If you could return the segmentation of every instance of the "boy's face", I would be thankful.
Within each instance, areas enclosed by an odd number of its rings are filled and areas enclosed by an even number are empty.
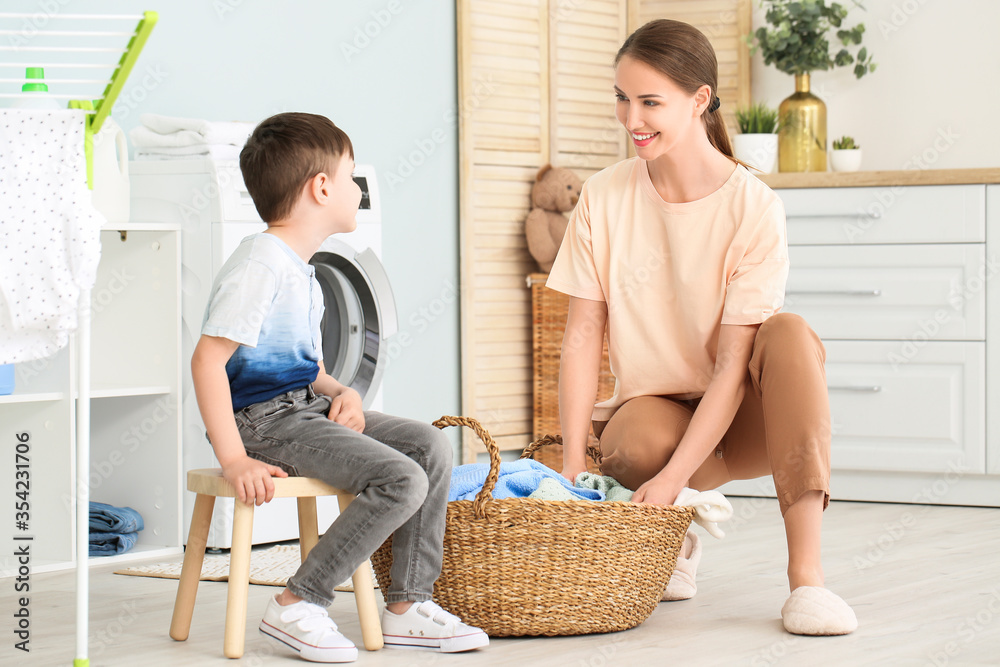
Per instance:
[[[332,233],[347,233],[357,228],[356,215],[361,201],[362,193],[360,188],[352,177],[355,166],[354,160],[350,155],[345,153],[337,162],[334,172],[331,176],[331,188],[330,197]]]

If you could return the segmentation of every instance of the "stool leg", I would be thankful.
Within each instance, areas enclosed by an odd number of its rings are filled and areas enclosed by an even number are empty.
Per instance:
[[[352,576],[352,580],[364,646],[369,651],[375,651],[381,649],[384,644],[380,621],[372,584],[372,576],[369,562],[365,559]],[[353,494],[338,494],[338,501],[342,513],[355,498]]]
[[[197,494],[186,548],[171,621],[169,636],[178,641],[184,641],[188,638],[207,541],[215,500],[214,496]]]
[[[318,541],[318,528],[317,501],[315,497],[298,497],[297,501],[301,563],[305,561],[309,553]]]
[[[240,502],[237,498],[234,502],[233,531],[232,544],[230,554],[230,565],[224,639],[224,655],[229,658],[240,658],[244,651],[248,591],[254,505]]]

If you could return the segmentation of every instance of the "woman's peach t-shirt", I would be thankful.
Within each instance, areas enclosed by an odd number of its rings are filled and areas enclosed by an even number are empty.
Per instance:
[[[759,324],[782,308],[788,265],[784,208],[776,194],[740,165],[721,188],[702,199],[684,203],[665,203],[651,183],[646,161],[632,157],[596,174],[585,183],[547,282],[548,287],[575,297],[607,302],[610,367],[617,380],[614,397],[595,406],[593,419],[604,422],[626,401],[639,396],[670,396],[680,399],[702,396],[712,376],[721,324]]]

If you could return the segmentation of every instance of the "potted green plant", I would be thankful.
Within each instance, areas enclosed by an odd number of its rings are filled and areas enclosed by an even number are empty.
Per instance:
[[[739,133],[733,137],[733,148],[735,157],[741,161],[760,170],[764,173],[773,173],[777,162],[778,138],[776,133],[778,129],[778,112],[761,102],[747,107],[738,107],[735,112]]]
[[[865,28],[861,23],[850,29],[843,26],[849,8],[839,3],[822,0],[761,0],[761,6],[766,8],[765,19],[767,25],[746,36],[752,54],[761,51],[766,65],[773,64],[779,71],[794,75],[796,92],[779,105],[779,117],[783,120],[779,135],[779,171],[826,171],[826,107],[822,101],[810,92],[810,72],[818,70],[828,70],[835,67],[852,65],[857,79],[875,70],[876,66],[866,48],[861,46],[856,55],[851,53],[851,48],[860,46]],[[831,53],[830,38],[832,32],[842,45],[835,53]],[[864,8],[855,0],[853,6]]]
[[[846,135],[833,141],[832,146],[833,149],[830,156],[830,162],[832,170],[836,172],[846,172],[859,171],[862,158],[862,152],[861,148],[852,137]]]

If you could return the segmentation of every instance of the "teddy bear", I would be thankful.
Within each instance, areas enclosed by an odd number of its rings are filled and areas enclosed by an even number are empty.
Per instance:
[[[564,214],[572,210],[578,201],[583,182],[571,170],[544,165],[538,172],[532,190],[532,209],[525,220],[525,232],[529,252],[536,261],[543,272],[550,272],[569,220]]]

